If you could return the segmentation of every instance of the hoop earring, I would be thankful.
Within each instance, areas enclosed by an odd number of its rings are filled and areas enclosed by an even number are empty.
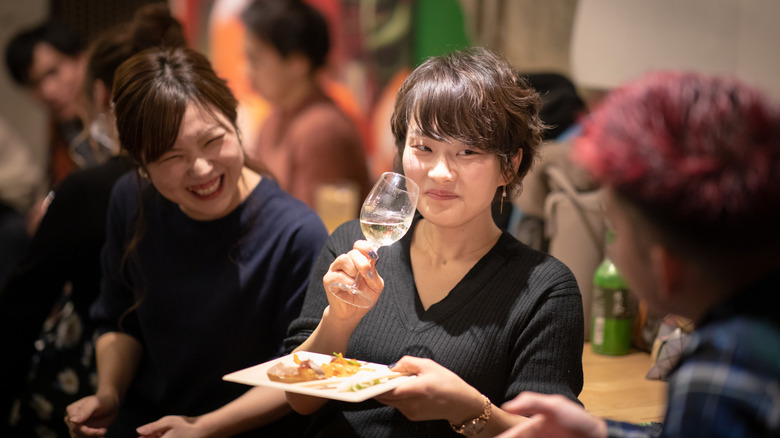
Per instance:
[[[503,207],[504,201],[507,196],[506,189],[506,184],[503,188],[503,193],[500,202],[500,214],[503,214]]]

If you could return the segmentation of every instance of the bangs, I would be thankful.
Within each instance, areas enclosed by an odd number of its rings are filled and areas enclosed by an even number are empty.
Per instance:
[[[411,91],[406,108],[406,119],[415,123],[423,135],[438,141],[458,140],[467,145],[481,149],[487,149],[494,141],[493,128],[491,119],[484,116],[484,106],[482,90],[475,90],[469,87],[456,77],[444,77],[439,81],[431,81]]]
[[[141,159],[144,164],[156,161],[165,153],[171,149],[176,142],[189,99],[179,87],[167,87],[167,91],[162,89],[148,94],[144,97],[139,107],[141,120],[140,144],[144,145]]]
[[[226,81],[216,76],[206,58],[198,52],[183,48],[170,49],[149,49],[130,58],[118,68],[112,94],[120,143],[123,150],[140,166],[156,161],[173,147],[177,140],[185,113],[189,104],[193,104],[216,120],[224,123],[223,115],[237,132],[237,101],[227,86]]]

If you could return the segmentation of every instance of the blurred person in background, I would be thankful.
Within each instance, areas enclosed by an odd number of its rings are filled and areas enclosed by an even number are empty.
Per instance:
[[[506,410],[531,417],[531,421],[510,430],[500,437],[776,437],[780,435],[780,315],[774,305],[780,292],[780,154],[780,108],[759,91],[736,80],[679,72],[654,73],[611,93],[586,122],[583,136],[575,143],[574,157],[605,188],[604,207],[608,222],[615,232],[614,260],[632,290],[646,302],[651,310],[659,314],[674,313],[693,319],[697,327],[668,380],[668,405],[663,423],[646,427],[597,418],[563,398],[524,392],[503,406]]]
[[[15,333],[2,341],[4,354],[0,361],[0,370],[7,378],[0,383],[0,392],[3,422],[9,418],[9,405],[18,397],[10,421],[14,426],[11,433],[21,436],[68,436],[67,426],[62,422],[66,405],[95,391],[94,328],[88,313],[90,305],[98,295],[100,278],[100,251],[105,239],[106,216],[111,189],[118,178],[133,168],[127,156],[120,153],[109,100],[115,71],[122,62],[141,50],[160,45],[175,47],[186,45],[180,23],[172,17],[165,3],[154,3],[138,9],[130,21],[118,25],[97,36],[87,49],[84,94],[85,122],[94,150],[102,150],[108,156],[103,164],[70,173],[54,190],[55,195],[34,236],[29,250],[0,297],[0,333]]]
[[[6,52],[6,63],[13,80],[18,84],[25,87],[31,96],[45,108],[50,116],[48,162],[48,182],[50,186],[56,185],[75,169],[99,164],[99,157],[79,135],[82,130],[80,92],[83,79],[85,61],[82,43],[71,30],[59,23],[51,21],[21,32],[14,36],[8,44]]]
[[[316,190],[324,184],[353,183],[361,200],[367,195],[372,185],[365,153],[358,130],[352,121],[324,92],[318,76],[325,67],[330,45],[327,24],[323,16],[314,8],[301,0],[253,0],[242,14],[242,19],[247,29],[245,48],[248,61],[250,80],[255,90],[270,103],[272,110],[259,132],[257,142],[249,147],[248,153],[265,164],[276,178],[283,189],[315,209]]]

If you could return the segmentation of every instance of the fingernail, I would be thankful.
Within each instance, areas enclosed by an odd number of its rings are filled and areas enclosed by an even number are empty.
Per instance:
[[[374,250],[370,250],[368,254],[373,260],[377,260],[378,259],[378,255]]]
[[[394,362],[390,364],[389,363],[388,368],[392,369],[393,368],[397,365],[397,362]]]
[[[369,279],[373,279],[375,276],[374,272],[373,270],[369,270],[366,275]]]

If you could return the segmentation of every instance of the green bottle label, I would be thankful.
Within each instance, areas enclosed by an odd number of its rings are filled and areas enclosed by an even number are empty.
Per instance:
[[[591,347],[594,353],[608,355],[621,355],[626,354],[630,351],[631,343],[631,333],[632,321],[629,319],[609,319],[602,316],[594,316],[592,319],[591,336]]]
[[[629,292],[625,289],[606,289],[594,287],[591,333],[591,343],[592,349],[595,353],[609,355],[619,355],[629,353],[631,345],[632,313],[629,298]]]
[[[619,355],[629,353],[631,345],[631,333],[633,322],[633,302],[629,294],[628,286],[613,262],[607,257],[596,269],[593,279],[593,293],[591,313],[591,348],[595,353],[609,355]],[[607,234],[607,247],[614,241],[614,233],[608,229]]]

